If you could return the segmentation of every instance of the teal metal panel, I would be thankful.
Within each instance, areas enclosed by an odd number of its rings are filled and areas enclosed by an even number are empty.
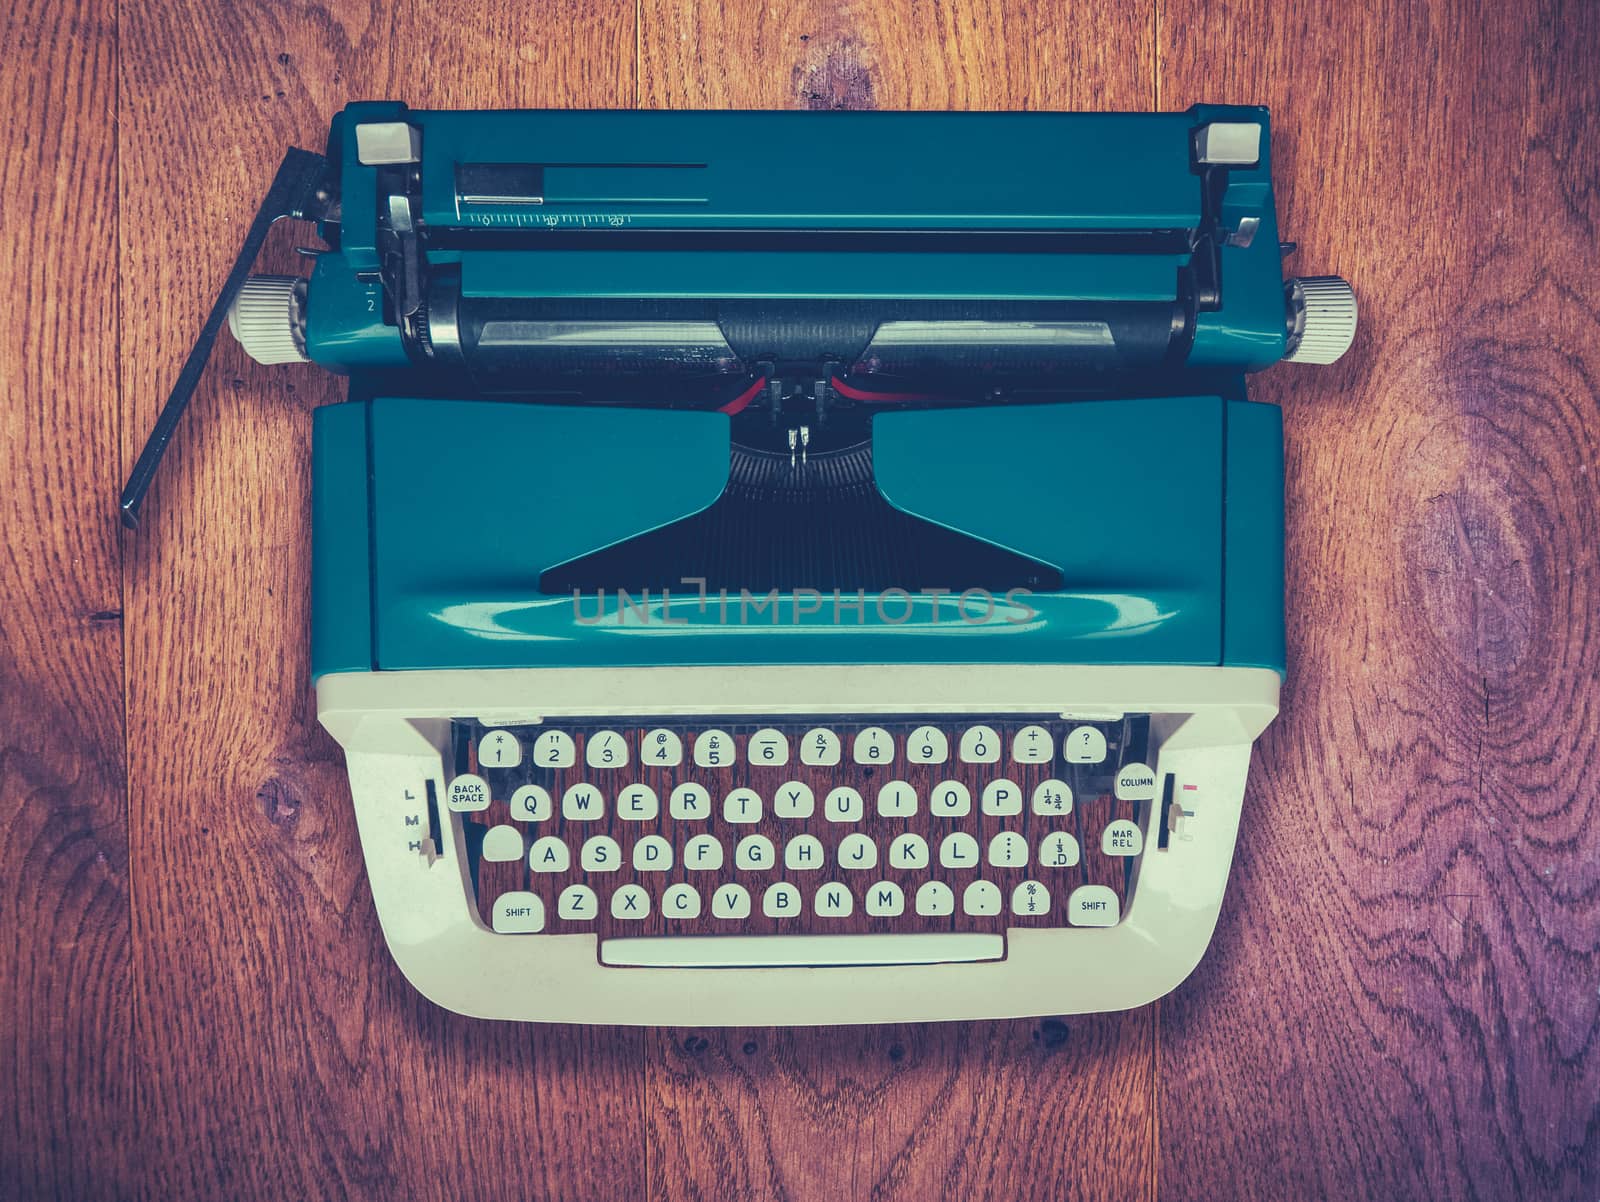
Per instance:
[[[428,112],[386,102],[351,105],[335,120],[330,140],[343,158],[340,251],[322,257],[312,280],[307,345],[313,360],[340,371],[402,364],[398,336],[373,301],[378,170],[356,162],[354,128],[360,122],[408,120],[421,127],[423,216],[432,227],[524,228],[528,243],[494,252],[426,251],[433,267],[460,260],[467,295],[577,298],[1119,300],[1170,300],[1186,255],[1164,249],[1143,253],[1020,253],[1016,248],[925,251],[830,249],[672,250],[646,246],[537,249],[541,231],[586,228],[769,230],[1171,230],[1192,228],[1200,216],[1200,180],[1189,163],[1190,131],[1207,120],[1256,121],[1263,128],[1260,164],[1231,169],[1220,209],[1226,229],[1251,216],[1259,222],[1250,245],[1221,248],[1222,308],[1198,314],[1186,366],[1256,371],[1281,358],[1286,338],[1280,257],[1270,174],[1271,131],[1265,108],[1209,105],[1174,114],[647,112],[546,111]],[[543,204],[461,206],[456,193],[458,163],[543,163]]]
[[[1210,121],[1255,121],[1261,126],[1261,154],[1257,167],[1231,167],[1221,206],[1222,226],[1237,230],[1241,219],[1252,216],[1260,222],[1248,247],[1224,245],[1220,253],[1223,307],[1197,315],[1195,337],[1187,361],[1191,366],[1222,366],[1249,371],[1261,370],[1282,358],[1287,338],[1282,262],[1271,182],[1271,133],[1269,113],[1265,107],[1199,106],[1190,111],[1195,125]]]
[[[353,271],[374,271],[380,264],[376,248],[377,198],[377,171],[360,165],[357,154],[355,126],[368,122],[386,122],[404,119],[407,112],[405,105],[394,102],[358,102],[347,106],[333,121],[330,132],[330,149],[342,164],[340,207],[340,253],[346,257]]]
[[[423,219],[431,224],[538,225],[624,224],[644,228],[1071,228],[1114,229],[1187,228],[1198,218],[1199,197],[1187,161],[1190,118],[1183,114],[572,111],[416,112],[407,115],[423,129]],[[457,162],[556,164],[541,206],[459,206],[454,167]]]
[[[1221,574],[1222,401],[1216,397],[1179,397],[1003,407],[908,411],[878,415],[873,426],[874,469],[880,490],[889,501],[904,510],[1059,567],[1065,595],[1119,599],[1117,618],[1101,630],[1079,632],[1074,638],[1106,650],[1110,661],[1127,654],[1140,662],[1216,663],[1220,654]],[[1086,662],[1106,662],[1098,651],[1090,651]]]
[[[373,666],[371,616],[367,422],[367,405],[360,401],[318,407],[313,416],[313,467],[312,490],[313,530],[311,659],[313,679],[330,672],[368,670]]]
[[[1283,675],[1286,662],[1284,607],[1284,461],[1281,411],[1274,405],[1232,400],[1227,406],[1227,467],[1225,565],[1226,601],[1223,632],[1223,661],[1227,666],[1272,668]]]
[[[920,594],[700,596],[693,590],[575,598],[540,593],[543,569],[696,511],[716,499],[727,477],[727,420],[714,414],[381,398],[372,402],[376,663],[383,668],[896,662],[1216,664],[1221,658],[1222,401],[1199,397],[963,411],[928,411],[880,415],[875,441],[883,490],[900,507],[1060,565],[1067,579],[1059,593],[955,596],[926,581]],[[318,454],[345,456],[340,466],[318,462],[319,474],[365,467],[354,447],[330,445]]]
[[[462,293],[482,297],[790,298],[1172,301],[1176,294],[1180,255],[863,252],[679,250],[675,251],[552,250],[462,254]]]
[[[374,577],[377,596],[379,666],[388,667],[499,665],[542,661],[547,643],[563,634],[536,629],[511,634],[485,625],[478,616],[504,598],[536,596],[543,569],[695,512],[714,501],[726,483],[729,459],[728,418],[721,414],[490,402],[379,398],[371,402],[374,524]]]
[[[358,278],[344,255],[320,255],[308,283],[307,302],[306,349],[311,360],[330,369],[347,372],[367,367],[404,366],[408,361],[397,326],[384,323],[382,286],[375,277]]]

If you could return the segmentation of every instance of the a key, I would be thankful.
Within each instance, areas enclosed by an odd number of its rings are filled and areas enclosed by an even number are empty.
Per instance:
[[[557,836],[544,836],[535,841],[529,853],[529,869],[536,873],[566,873],[570,867],[570,853],[566,844]]]

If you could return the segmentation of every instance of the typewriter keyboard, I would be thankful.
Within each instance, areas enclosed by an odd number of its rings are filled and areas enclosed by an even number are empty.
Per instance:
[[[1110,926],[1120,920],[1159,794],[1147,751],[1147,715],[1096,723],[1025,716],[976,719],[966,716],[830,721],[554,721],[546,725],[490,727],[464,719],[452,724],[454,769],[440,802],[463,819],[478,911],[487,926],[506,935],[594,932],[604,940],[642,936],[969,932],[999,934],[1009,927]]]

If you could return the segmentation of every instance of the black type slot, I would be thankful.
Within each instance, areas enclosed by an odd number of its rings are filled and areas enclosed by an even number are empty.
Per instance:
[[[1170,834],[1169,821],[1174,802],[1175,784],[1175,775],[1167,772],[1164,778],[1163,789],[1157,825],[1157,850],[1168,850]]]
[[[588,250],[592,249],[761,252],[765,251],[848,252],[886,251],[928,253],[1131,254],[1189,255],[1195,231],[1170,229],[1131,231],[1104,230],[748,229],[685,228],[673,229],[562,225],[554,228],[430,227],[425,232],[426,245],[433,250]]]
[[[441,281],[430,298],[430,305],[449,314],[456,341],[445,347],[435,320],[430,353],[441,362],[460,362],[481,392],[517,393],[558,379],[613,380],[626,376],[640,381],[746,375],[755,361],[772,361],[804,378],[825,363],[841,364],[855,374],[933,378],[947,390],[961,376],[992,388],[997,381],[1064,381],[1080,386],[1092,379],[1158,370],[1168,363],[1183,327],[1181,302],[996,301],[820,299],[806,301],[597,298],[487,298],[460,296],[455,281]]]
[[[542,205],[544,201],[544,168],[542,164],[516,163],[458,163],[455,168],[457,193],[463,205]]]
[[[425,782],[425,794],[428,813],[429,833],[434,848],[436,852],[442,851],[443,846],[441,822],[436,788],[434,780],[430,779]]]

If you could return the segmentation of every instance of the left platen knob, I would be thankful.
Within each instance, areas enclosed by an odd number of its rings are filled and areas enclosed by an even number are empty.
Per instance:
[[[310,361],[305,346],[304,306],[307,281],[297,276],[255,275],[247,278],[228,311],[228,324],[231,333],[251,358],[264,365]]]

